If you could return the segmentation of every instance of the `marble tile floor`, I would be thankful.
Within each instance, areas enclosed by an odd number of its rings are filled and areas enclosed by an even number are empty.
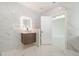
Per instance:
[[[70,50],[62,50],[52,45],[42,45],[39,47],[38,47],[34,45],[28,45],[30,46],[25,46],[21,48],[11,50],[3,52],[2,51],[2,56],[78,56],[79,54],[74,52]]]

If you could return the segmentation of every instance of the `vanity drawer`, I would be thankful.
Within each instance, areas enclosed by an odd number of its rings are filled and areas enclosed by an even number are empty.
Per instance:
[[[24,44],[30,44],[36,42],[36,33],[21,33],[21,42]]]
[[[24,33],[20,34],[24,37],[35,37],[36,35],[36,33],[34,33],[22,34]]]

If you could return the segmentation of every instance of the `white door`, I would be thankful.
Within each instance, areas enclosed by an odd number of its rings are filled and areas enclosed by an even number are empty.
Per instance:
[[[52,33],[53,45],[54,45],[60,48],[64,49],[65,48],[65,44],[66,40],[65,42],[66,35],[66,31],[65,18],[61,18],[59,19],[55,19],[57,20],[52,19]]]
[[[52,43],[51,39],[52,41],[51,37],[51,33],[52,35],[51,30],[51,18],[50,17],[42,16],[41,19],[41,44],[51,44]]]

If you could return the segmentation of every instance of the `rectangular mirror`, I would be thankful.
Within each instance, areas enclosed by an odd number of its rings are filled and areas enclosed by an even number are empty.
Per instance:
[[[22,16],[20,20],[21,22],[20,21],[21,25],[21,29],[28,30],[26,31],[31,31],[32,29],[32,19],[30,17]]]

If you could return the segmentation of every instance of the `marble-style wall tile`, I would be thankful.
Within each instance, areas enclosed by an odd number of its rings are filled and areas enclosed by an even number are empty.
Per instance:
[[[32,18],[33,24],[32,23],[33,27],[38,28],[39,28],[39,23],[40,15],[36,12],[35,12],[24,6],[17,3],[10,3],[6,2],[2,3],[1,1],[0,6],[0,51],[4,51],[5,50],[17,48],[22,46],[20,33],[17,32],[19,31],[17,31],[13,28],[13,24],[20,24],[20,16],[28,16]],[[35,25],[36,24],[38,25]]]
[[[68,21],[67,19],[68,23],[67,30],[68,30],[67,35],[67,48],[74,51],[79,53],[79,46],[78,48],[79,42],[79,15],[78,17],[79,13],[79,9],[78,6],[79,8],[79,3],[68,3],[68,6],[64,6],[67,8],[68,14],[68,19],[67,17]]]

